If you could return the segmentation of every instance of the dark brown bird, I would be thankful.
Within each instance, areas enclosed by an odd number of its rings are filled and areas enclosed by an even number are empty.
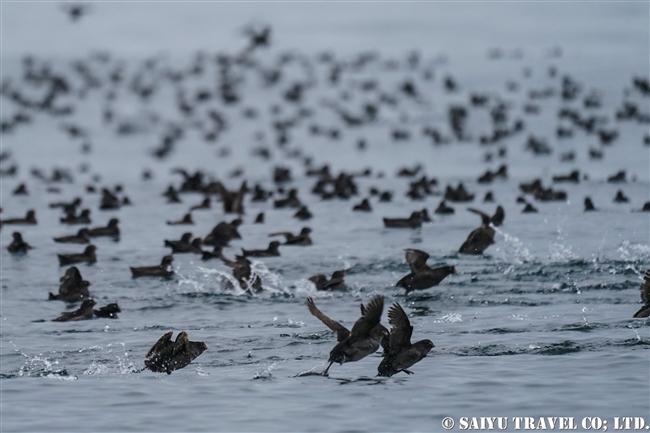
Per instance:
[[[219,246],[226,247],[232,239],[242,239],[237,229],[242,224],[242,220],[238,218],[229,223],[227,222],[222,222],[215,226],[211,233],[206,236],[203,242],[206,245]]]
[[[191,213],[188,213],[184,215],[184,216],[181,220],[173,221],[167,221],[168,226],[169,225],[194,225],[194,221],[193,221]]]
[[[330,367],[335,362],[342,363],[357,361],[378,350],[384,338],[388,335],[388,331],[380,322],[384,304],[384,296],[378,296],[370,301],[367,306],[361,305],[361,317],[355,323],[350,331],[339,323],[324,315],[315,305],[311,297],[306,301],[310,312],[321,321],[336,334],[338,343],[331,351],[329,357],[329,365],[322,374],[327,375]]]
[[[183,243],[176,244],[172,244],[168,245],[172,248],[172,253],[187,253],[202,254],[203,252],[202,246],[203,242],[201,238],[194,238],[191,243],[187,244],[181,244]]]
[[[367,198],[364,198],[361,203],[358,204],[353,207],[353,211],[371,212],[372,208]]]
[[[173,250],[176,248],[181,248],[189,246],[191,242],[193,235],[191,232],[186,232],[181,236],[180,240],[164,240],[164,246],[169,247]]]
[[[167,255],[162,258],[160,265],[156,266],[142,267],[130,267],[131,272],[133,278],[143,277],[147,276],[152,277],[160,277],[167,278],[171,277],[174,273],[173,266],[172,268],[173,256],[171,255]]]
[[[505,216],[504,209],[500,206],[498,206],[495,214],[491,217],[479,210],[470,208],[467,210],[481,216],[482,220],[482,226],[472,231],[465,242],[460,247],[459,252],[465,254],[471,254],[475,255],[482,254],[484,250],[494,243],[495,230],[489,225],[500,226],[503,222]]]
[[[236,256],[236,260],[232,261],[226,258],[222,254],[221,259],[223,263],[232,268],[233,277],[239,282],[241,288],[250,292],[262,290],[262,282],[259,276],[253,274],[251,267],[251,262],[243,256]]]
[[[80,229],[76,235],[65,236],[61,237],[53,238],[54,242],[61,243],[66,243],[85,244],[89,243],[89,232],[87,228]]]
[[[106,318],[117,319],[118,317],[117,313],[121,312],[120,306],[116,303],[111,303],[106,306],[102,307],[97,310],[94,310],[95,317],[102,318]]]
[[[28,250],[33,248],[28,243],[24,242],[24,241],[20,232],[14,232],[12,235],[13,239],[10,245],[6,246],[8,251],[13,254],[18,253],[23,253],[21,254],[27,253]]]
[[[413,212],[409,218],[383,218],[384,226],[388,228],[420,228],[424,219],[421,211],[416,211],[418,212]]]
[[[642,308],[635,313],[633,317],[636,318],[645,318],[650,316],[650,269],[646,271],[644,276],[644,280],[640,287],[639,287],[641,298],[644,304]]]
[[[405,288],[407,294],[415,290],[424,290],[439,284],[445,278],[449,275],[458,273],[454,266],[444,266],[434,269],[428,266],[426,262],[431,255],[423,251],[415,249],[405,249],[406,262],[408,262],[411,272],[396,283],[396,286]]]
[[[298,208],[303,205],[298,197],[298,190],[294,188],[289,191],[287,198],[281,199],[274,201],[274,208],[284,208],[289,207],[294,208]]]
[[[267,257],[280,256],[279,248],[280,244],[278,241],[272,241],[266,250],[248,250],[242,249],[242,255],[245,257]]]
[[[13,218],[2,220],[0,220],[0,227],[4,225],[36,225],[37,223],[35,212],[34,210],[29,210],[26,214],[25,218]]]
[[[335,291],[346,290],[347,287],[345,283],[344,278],[347,274],[344,270],[338,270],[333,273],[331,279],[328,279],[324,274],[319,274],[312,276],[308,280],[315,284],[317,290],[322,290]]]
[[[303,221],[311,219],[313,215],[309,210],[307,206],[302,206],[293,216],[298,219]]]
[[[446,204],[445,200],[442,200],[439,205],[434,212],[435,214],[444,215],[454,214],[455,212],[454,208],[451,207]]]
[[[99,227],[88,229],[88,235],[91,237],[99,237],[103,236],[116,238],[120,236],[120,231],[118,225],[120,221],[116,218],[111,218],[109,221],[107,226],[103,227]]]
[[[88,299],[83,301],[79,309],[75,310],[76,311],[62,313],[58,318],[52,320],[52,321],[59,322],[75,321],[88,320],[92,318],[94,313],[93,308],[97,303],[92,299]]]
[[[595,211],[597,210],[594,205],[590,197],[585,197],[584,202],[584,211],[587,212],[591,211]]]
[[[428,339],[419,341],[413,344],[410,342],[413,330],[408,317],[399,303],[395,303],[389,310],[388,315],[391,327],[389,343],[389,349],[378,367],[378,375],[389,377],[402,371],[408,374],[414,374],[407,369],[409,368],[424,358],[435,345]]]
[[[280,232],[272,233],[268,236],[285,236],[285,241],[284,245],[307,246],[312,245],[312,241],[310,237],[310,233],[312,232],[312,229],[308,227],[303,227],[298,235],[294,235],[290,232]]]
[[[65,217],[60,217],[60,222],[71,225],[78,224],[91,224],[90,213],[90,209],[83,209],[79,215],[74,215],[74,213],[67,214]]]
[[[146,355],[145,368],[155,372],[163,372],[170,374],[175,370],[184,368],[205,351],[207,347],[204,342],[199,342],[189,341],[187,332],[180,332],[177,336],[175,342],[170,341],[173,334],[171,330],[160,338],[149,351]]]
[[[221,258],[222,256],[222,247],[220,246],[215,246],[212,252],[208,251],[203,251],[201,259],[205,261],[210,260],[216,258]]]
[[[86,247],[83,253],[77,254],[57,254],[59,260],[60,266],[71,264],[84,262],[91,263],[96,262],[96,254],[95,252],[97,248],[95,245],[90,245]]]
[[[59,300],[67,302],[75,302],[90,298],[89,290],[88,288],[91,284],[91,283],[83,279],[78,269],[74,266],[66,270],[65,274],[61,277],[59,291],[57,295],[49,293],[48,300]]]

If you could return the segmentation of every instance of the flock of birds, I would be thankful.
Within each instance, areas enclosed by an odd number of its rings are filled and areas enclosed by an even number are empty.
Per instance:
[[[292,147],[292,131],[306,125],[310,135],[338,142],[345,131],[381,122],[382,112],[394,111],[408,103],[425,104],[426,95],[420,89],[434,79],[436,64],[426,64],[418,53],[411,53],[404,64],[394,59],[382,60],[376,53],[363,53],[351,61],[338,60],[331,52],[321,53],[315,62],[308,56],[285,52],[269,65],[257,60],[254,54],[270,45],[271,27],[247,28],[248,44],[238,55],[198,53],[189,68],[174,68],[153,57],[127,77],[127,66],[104,52],[73,63],[71,72],[53,66],[47,60],[25,57],[21,77],[4,78],[0,93],[17,111],[0,122],[1,134],[11,134],[43,115],[61,120],[61,130],[72,140],[81,144],[82,154],[93,153],[91,130],[70,120],[79,102],[93,92],[103,95],[102,122],[124,136],[149,128],[161,132],[159,145],[151,152],[155,159],[169,159],[190,130],[199,133],[207,143],[218,142],[231,120],[216,106],[241,107],[244,120],[256,120],[261,110],[245,104],[245,75],[249,73],[261,80],[265,89],[276,89],[281,102],[270,105],[272,137],[282,158],[303,159],[306,177],[316,179],[310,192],[323,200],[346,201],[361,194],[357,179],[386,176],[371,169],[334,174],[327,163],[319,166],[298,147]],[[308,221],[314,214],[303,202],[291,170],[281,165],[273,167],[273,185],[244,181],[233,191],[201,170],[192,173],[179,167],[172,174],[183,176],[180,184],[170,185],[162,194],[168,204],[181,203],[183,193],[202,193],[203,201],[190,207],[181,219],[166,223],[175,226],[194,226],[193,212],[207,210],[220,201],[224,214],[239,215],[235,219],[220,222],[203,238],[186,231],[180,239],[163,241],[172,251],[156,265],[129,268],[133,278],[174,278],[173,254],[199,254],[202,260],[221,260],[242,289],[252,294],[264,288],[249,259],[280,256],[280,248],[312,246],[311,227],[304,227],[298,232],[270,232],[273,239],[265,249],[245,250],[229,259],[223,252],[231,241],[243,239],[238,231],[247,202],[271,202],[274,209],[288,209],[298,221]],[[306,303],[309,311],[335,333],[338,342],[330,353],[326,375],[332,364],[358,361],[382,347],[384,356],[377,370],[380,377],[406,372],[435,346],[429,339],[411,343],[413,327],[399,302],[388,308],[389,330],[381,324],[385,299],[379,295],[361,307],[361,315],[350,330],[321,312],[310,297]],[[116,319],[121,310],[117,302],[98,308],[76,264],[98,262],[96,238],[120,239],[119,218],[112,217],[105,226],[91,227],[91,212],[79,197],[48,205],[63,210],[60,224],[85,226],[76,233],[52,238],[55,243],[87,245],[79,254],[58,254],[59,266],[69,266],[61,278],[58,293],[49,293],[49,299],[82,304],[77,310],[61,314],[54,322],[87,320],[95,317]],[[530,90],[522,114],[532,116],[540,111],[539,100],[559,97],[557,139],[566,139],[581,131],[600,142],[601,148],[589,148],[590,159],[604,158],[603,150],[615,142],[619,134],[601,114],[593,114],[601,105],[600,92],[584,93],[584,86],[568,74],[562,76],[554,65],[546,71],[552,83],[548,87]],[[447,128],[425,124],[420,133],[435,146],[475,140],[466,128],[471,110],[487,110],[492,128],[476,140],[487,147],[485,161],[508,158],[505,140],[527,129],[522,118],[511,120],[514,107],[498,94],[472,92],[467,104],[450,104],[446,118]],[[408,198],[418,202],[429,196],[443,196],[433,214],[454,215],[453,204],[474,202],[476,197],[461,183],[438,190],[438,179],[425,176],[423,164],[399,169],[396,178],[408,180]],[[169,373],[186,366],[208,348],[203,342],[190,341],[187,332],[165,333],[146,354],[145,369]],[[457,272],[454,266],[428,267],[429,253],[415,249],[404,250],[410,273],[394,284],[408,292],[429,289]],[[118,112],[118,97],[132,97],[146,105],[166,85],[175,93],[176,118],[167,118],[153,112],[145,121],[146,127]],[[480,226],[470,232],[457,251],[462,254],[480,255],[495,242],[495,228],[504,224],[505,212],[499,205],[492,216],[474,207],[466,209],[482,218]],[[650,116],[630,96],[650,97],[649,79],[635,77],[614,117],[619,122],[650,123]],[[567,201],[567,193],[537,179],[519,184],[522,213],[538,212],[532,201]],[[317,69],[325,72],[324,85],[339,90],[338,99],[321,101],[321,107],[338,117],[338,125],[322,125],[307,102],[307,94],[319,85]],[[98,188],[94,183],[86,186],[86,194],[101,194],[99,210],[116,211],[132,204],[122,186]],[[390,72],[408,71],[408,76],[395,89],[382,89],[379,81],[371,78],[356,79],[344,87],[345,79],[377,67]],[[48,185],[48,192],[60,194],[73,179],[70,170],[55,168],[51,175],[34,167],[30,175]],[[426,207],[403,218],[383,218],[384,228],[411,229],[432,221]],[[337,270],[329,277],[319,274],[309,278],[317,290],[346,291],[345,270]],[[353,212],[372,212],[371,200],[390,202],[395,192],[372,186],[365,197],[351,207]],[[266,132],[260,129],[254,136],[258,144],[252,151],[253,156],[269,162],[273,152]],[[398,122],[390,127],[388,139],[398,142],[410,141],[414,134],[412,124]],[[535,155],[543,156],[554,152],[545,139],[530,135],[524,146]],[[508,164],[503,164],[478,176],[481,185],[508,179]],[[0,177],[17,177],[18,167],[7,150],[0,155]],[[650,317],[650,269],[641,287],[643,306],[633,317]],[[13,254],[28,254],[32,247],[17,230],[6,250]],[[36,211],[30,209],[24,217],[0,219],[0,225],[37,225]],[[579,183],[588,177],[578,170],[553,177],[553,183]],[[458,93],[460,85],[452,75],[441,78],[445,93]],[[607,181],[621,185],[628,181],[625,170],[612,175]],[[29,196],[29,185],[23,181],[13,191],[13,196]],[[213,87],[192,84],[208,75],[214,66]],[[584,198],[584,212],[598,211],[590,197]],[[614,198],[615,204],[630,201],[620,189]],[[370,145],[364,137],[355,142],[360,153]],[[300,78],[293,78],[284,70],[298,67]],[[515,92],[521,84],[509,80],[505,88]],[[574,161],[576,153],[563,153],[560,161]],[[253,224],[265,224],[264,212],[255,216]],[[486,192],[483,203],[494,203],[493,192]],[[501,50],[492,50],[489,57],[498,59],[504,56]],[[69,9],[73,21],[83,14],[77,9]],[[142,171],[143,181],[152,179],[151,170]],[[229,177],[240,178],[244,170],[234,170]],[[638,211],[650,212],[648,201]],[[643,143],[650,146],[650,135],[644,135]],[[533,72],[526,67],[525,79]]]

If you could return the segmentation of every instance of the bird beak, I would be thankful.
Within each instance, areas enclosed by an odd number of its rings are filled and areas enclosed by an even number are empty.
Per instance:
[[[457,271],[454,267],[453,274],[457,274]]]

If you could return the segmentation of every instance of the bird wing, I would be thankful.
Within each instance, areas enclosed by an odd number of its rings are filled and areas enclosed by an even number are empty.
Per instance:
[[[408,318],[408,317],[399,303],[395,303],[388,311],[388,321],[391,326],[390,337],[390,345],[391,351],[398,351],[403,348],[407,348],[411,345],[410,341],[413,329]]]
[[[488,215],[481,211],[477,209],[473,208],[468,208],[467,210],[480,216],[481,216],[482,222],[483,225],[486,226],[490,224],[491,219]]]
[[[171,342],[171,338],[173,334],[173,331],[170,331],[162,336],[151,348],[146,355],[146,359],[160,352],[168,347],[174,343]]]
[[[350,331],[338,322],[331,319],[320,311],[315,305],[311,297],[307,301],[307,305],[310,312],[313,315],[323,322],[327,327],[337,334],[337,341],[341,342],[347,338],[350,334]]]
[[[184,331],[177,335],[175,342],[173,343],[172,356],[174,356],[179,353],[185,353],[188,349],[189,341],[188,334]]]
[[[364,314],[356,321],[351,330],[351,335],[357,337],[365,336],[369,335],[373,328],[380,322],[383,311],[384,304],[384,300],[383,296],[377,296],[369,302],[365,308]]]
[[[491,221],[494,226],[501,226],[505,218],[505,213],[503,208],[499,205],[496,210],[494,215],[492,216]]]
[[[641,292],[641,298],[642,300],[646,306],[650,304],[650,269],[648,270],[647,270],[644,276],[644,281],[641,285],[639,289]]]
[[[429,254],[423,251],[415,249],[405,249],[405,254],[406,260],[410,266],[411,272],[416,273],[421,271],[427,268],[426,262],[430,256]]]

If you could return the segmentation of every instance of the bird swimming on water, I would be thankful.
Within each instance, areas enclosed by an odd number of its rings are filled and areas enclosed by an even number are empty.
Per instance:
[[[60,266],[71,264],[84,262],[91,263],[96,262],[96,254],[95,252],[97,248],[95,245],[90,245],[85,248],[84,253],[74,254],[57,254]]]
[[[83,279],[77,267],[73,266],[66,270],[65,274],[60,279],[61,284],[57,295],[49,293],[48,300],[59,300],[67,302],[75,302],[90,298],[88,287],[92,284],[90,282]]]
[[[57,322],[78,321],[84,320],[88,320],[92,318],[94,313],[92,308],[96,305],[96,301],[92,299],[84,300],[79,309],[71,312],[64,312],[58,317],[51,321]]]
[[[12,235],[13,239],[10,245],[6,246],[8,251],[13,254],[19,253],[23,254],[27,253],[28,250],[33,248],[28,243],[23,240],[21,233],[15,231]]]
[[[347,274],[344,270],[336,270],[332,275],[331,279],[328,279],[324,274],[319,274],[312,276],[308,280],[315,284],[317,290],[324,290],[333,291],[346,290],[347,287],[345,283],[344,278]]]
[[[167,278],[171,277],[174,273],[173,266],[172,268],[173,256],[171,255],[167,255],[162,258],[160,265],[156,266],[142,267],[130,267],[132,278],[145,277],[145,276],[154,277],[160,277]]]

